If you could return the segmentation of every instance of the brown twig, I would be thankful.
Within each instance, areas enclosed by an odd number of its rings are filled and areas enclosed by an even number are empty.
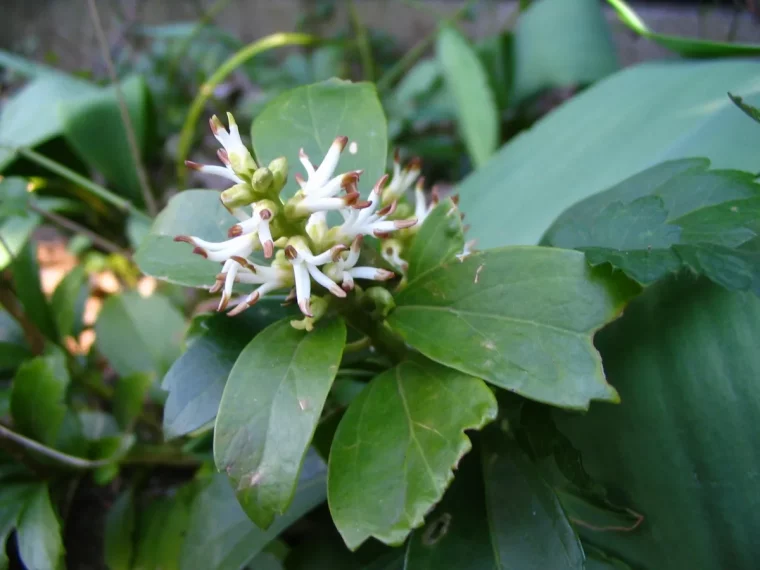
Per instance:
[[[144,200],[149,213],[153,218],[157,213],[157,205],[151,191],[146,170],[142,162],[133,124],[119,82],[96,5],[95,0],[88,0],[88,6],[102,54],[108,71],[111,82],[116,94],[122,120],[126,132],[128,144],[136,169]]]
[[[7,284],[3,283],[0,286],[0,304],[20,325],[30,349],[33,354],[38,355],[43,353],[45,345],[45,338],[41,331],[28,319],[16,297]]]

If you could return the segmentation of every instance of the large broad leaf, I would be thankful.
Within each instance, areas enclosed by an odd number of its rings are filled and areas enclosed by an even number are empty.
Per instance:
[[[64,547],[62,542],[60,525],[51,503],[47,485],[40,484],[36,490],[30,495],[18,518],[18,526],[16,531],[19,556],[25,567],[32,569],[44,569],[57,570],[63,567],[63,561]]]
[[[64,337],[70,335],[76,335],[81,328],[84,305],[82,297],[87,295],[89,290],[85,283],[87,276],[83,265],[78,265],[65,275],[56,288],[50,302],[50,308],[59,336]]]
[[[62,74],[44,74],[32,81],[5,103],[0,118],[0,171],[14,160],[14,152],[6,147],[33,147],[61,134],[62,126],[60,115],[60,107],[61,103],[97,93],[99,88],[87,82]]]
[[[477,238],[479,246],[484,248],[510,244],[534,244],[556,217],[575,202],[601,191],[646,168],[670,159],[698,156],[710,159],[714,168],[732,168],[754,172],[758,167],[756,148],[760,148],[760,129],[725,96],[727,91],[741,95],[750,103],[760,102],[760,65],[756,62],[723,61],[702,63],[664,63],[646,64],[625,70],[579,95],[502,148],[486,165],[461,183],[461,207],[472,226],[468,237]]]
[[[495,429],[489,429],[479,438],[478,453],[465,458],[454,482],[442,501],[430,515],[425,526],[415,532],[408,544],[405,570],[433,570],[446,567],[476,570],[496,570],[516,568],[527,570],[580,570],[584,568],[583,550],[554,492],[540,477],[535,467],[521,449],[506,434]]]
[[[445,27],[439,33],[437,43],[437,56],[446,79],[446,85],[456,104],[458,123],[469,152],[477,166],[483,164],[496,149],[499,138],[499,119],[497,106],[484,67],[474,49],[462,35],[453,28]]]
[[[407,277],[411,282],[431,270],[451,261],[459,254],[463,252],[465,240],[460,212],[451,200],[447,199],[440,203],[427,217],[415,237],[406,255],[409,266]]]
[[[730,289],[752,289],[760,295],[760,255],[740,247],[760,234],[760,186],[754,180],[754,175],[735,171],[707,171],[707,160],[685,160],[662,163],[626,180],[612,188],[578,203],[561,215],[548,231],[544,239],[549,245],[583,250],[592,265],[610,263],[643,284],[649,284],[685,267]]]
[[[617,70],[618,66],[615,48],[608,25],[599,2],[595,0],[536,0],[520,15],[514,34],[514,60],[513,97],[518,101],[543,89],[554,87],[563,87],[587,84],[603,78]]]
[[[123,376],[139,373],[151,373],[159,379],[179,355],[181,342],[185,327],[184,317],[170,302],[167,298],[157,294],[145,298],[134,292],[128,292],[123,294],[110,297],[104,304],[95,326],[97,348],[108,360],[111,367]]]
[[[292,504],[284,515],[277,518],[266,532],[254,525],[240,506],[226,476],[222,474],[216,475],[208,485],[198,495],[193,506],[190,522],[182,549],[180,560],[180,570],[236,570],[242,568],[281,532],[325,499],[325,465],[315,454],[310,454],[306,459]]]
[[[134,202],[139,203],[143,201],[137,167],[133,159],[120,109],[116,90],[112,87],[69,102],[61,106],[64,136],[86,164],[100,172],[112,187],[120,190]],[[149,137],[150,120],[150,96],[147,85],[141,76],[131,76],[120,83],[121,92],[128,110],[139,153],[144,157]]]
[[[625,302],[640,289],[620,274],[610,274],[609,270],[591,270],[580,252],[538,247],[513,247],[477,253],[427,272],[411,282],[395,299],[397,306],[388,319],[389,324],[409,344],[433,360],[473,375],[529,398],[567,408],[587,408],[591,400],[617,401],[617,393],[605,381],[600,358],[592,343],[593,333],[619,315]]]
[[[10,483],[4,481],[0,489],[0,544],[5,545],[10,534],[17,525],[18,519],[26,504],[30,496],[33,495],[36,489],[36,485],[25,483]],[[5,547],[0,550],[0,568],[6,570],[8,567],[8,561]]]
[[[345,324],[340,318],[321,323],[310,333],[294,329],[287,318],[270,326],[252,340],[239,356],[225,386],[214,430],[214,454],[217,467],[232,479],[239,500],[244,510],[259,527],[268,528],[278,514],[283,514],[292,501],[301,466],[340,362],[346,338]]]
[[[614,408],[596,406],[585,417],[558,415],[559,426],[581,451],[587,472],[645,518],[634,532],[619,531],[603,532],[580,526],[581,535],[638,568],[657,568],[754,569],[760,550],[755,538],[759,531],[756,467],[760,459],[757,424],[760,359],[756,344],[760,334],[760,300],[748,293],[727,292],[702,280],[697,284],[689,277],[657,284],[630,305],[622,319],[600,334],[599,345],[610,380],[621,393],[622,403]]]
[[[494,396],[481,380],[424,360],[417,362],[405,362],[375,378],[350,405],[339,425],[330,452],[328,488],[330,510],[334,521],[347,546],[353,550],[372,536],[389,545],[401,545],[411,530],[423,524],[425,515],[440,499],[453,477],[452,470],[471,446],[465,430],[478,429],[496,417],[497,406]]]
[[[20,432],[43,443],[53,444],[66,414],[65,396],[70,381],[65,364],[65,356],[59,348],[45,355],[24,362],[19,368],[14,378],[10,406],[15,428]]]
[[[685,57],[707,57],[712,58],[756,55],[760,54],[760,44],[746,44],[726,41],[725,42],[686,37],[660,33],[650,30],[637,14],[622,0],[607,0],[625,25],[638,34],[668,49]]]
[[[148,235],[143,239],[135,255],[135,261],[144,273],[159,279],[186,286],[207,288],[214,284],[214,279],[220,269],[220,265],[192,253],[193,247],[186,243],[174,242],[174,237],[180,235],[195,236],[208,241],[223,241],[228,239],[227,232],[237,221],[220,202],[219,192],[207,190],[186,190],[172,198],[165,209],[157,216]]]
[[[222,314],[211,317],[205,315],[196,320],[202,332],[191,343],[185,352],[176,360],[163,379],[162,388],[169,392],[164,407],[163,425],[165,437],[170,438],[182,436],[204,426],[216,417],[225,384],[236,360],[251,338],[267,325],[286,316],[292,309],[283,308],[278,300],[265,299],[235,319]]]
[[[386,121],[374,85],[367,83],[354,83],[334,79],[293,89],[281,95],[268,104],[264,111],[256,117],[252,127],[252,137],[257,160],[264,166],[277,157],[285,156],[292,171],[283,195],[292,195],[298,187],[293,174],[299,172],[304,173],[298,161],[299,149],[303,148],[313,162],[319,163],[336,137],[347,136],[353,145],[345,149],[337,171],[364,170],[360,184],[366,193],[385,171],[388,140]]]

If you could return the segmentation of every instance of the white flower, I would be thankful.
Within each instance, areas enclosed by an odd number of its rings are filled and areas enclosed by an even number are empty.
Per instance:
[[[295,283],[297,303],[302,313],[308,317],[313,316],[310,310],[311,284],[310,277],[337,297],[343,298],[347,295],[336,283],[321,271],[318,267],[336,259],[338,254],[347,247],[338,245],[318,255],[313,255],[303,238],[295,237],[290,239],[285,249],[285,255],[292,265]]]
[[[231,113],[227,113],[229,126],[229,130],[225,129],[221,121],[214,115],[209,121],[210,127],[215,137],[224,148],[224,153],[219,153],[220,159],[239,177],[249,178],[256,169],[256,164],[247,148],[244,144],[240,136],[239,129]]]
[[[256,233],[259,241],[263,249],[266,258],[271,258],[274,251],[274,243],[272,237],[270,226],[270,221],[273,216],[275,211],[275,207],[274,203],[268,200],[262,200],[252,205],[252,216],[232,226],[228,232],[228,237],[232,238],[246,234]]]
[[[220,149],[217,154],[225,165],[226,166],[210,165],[204,165],[188,160],[185,161],[185,165],[189,168],[203,173],[215,175],[222,177],[237,184],[245,182],[234,172],[229,164],[229,159],[226,152],[222,149]]]
[[[383,237],[393,231],[414,226],[417,222],[416,218],[401,220],[387,220],[386,218],[394,212],[396,207],[396,201],[376,212],[381,201],[382,189],[389,176],[384,175],[375,185],[370,195],[369,203],[356,204],[354,208],[339,211],[344,219],[344,223],[334,229],[338,235],[351,240],[358,235],[374,235],[378,237]]]
[[[299,158],[307,173],[308,179],[304,182],[299,181],[304,195],[312,197],[325,197],[334,195],[340,190],[342,175],[332,178],[334,172],[337,166],[340,156],[348,141],[348,138],[344,136],[339,136],[333,142],[319,167],[315,169],[302,147],[299,152]]]
[[[424,178],[420,178],[416,185],[414,193],[415,195],[415,215],[419,222],[419,226],[421,227],[427,217],[437,204],[439,200],[437,192],[434,193],[430,204],[427,204],[426,198],[424,192]]]
[[[388,204],[402,197],[418,178],[421,172],[421,162],[419,158],[413,158],[402,170],[398,150],[394,154],[393,175],[388,185],[383,191],[382,200],[383,204]]]
[[[341,281],[342,287],[345,291],[351,291],[354,287],[354,279],[365,279],[379,281],[384,281],[394,277],[394,273],[381,268],[365,266],[355,267],[360,255],[363,236],[359,235],[354,240],[349,251],[344,253],[340,253],[335,261],[325,267],[325,274],[336,281]]]
[[[381,255],[391,266],[399,269],[401,272],[406,273],[409,264],[401,256],[402,246],[400,242],[394,239],[383,240]]]
[[[269,292],[291,286],[293,282],[293,272],[289,265],[281,260],[275,260],[270,267],[253,263],[246,259],[237,257],[226,261],[222,271],[217,277],[217,286],[224,278],[224,289],[218,310],[224,310],[231,296],[233,284],[237,282],[249,284],[259,284],[260,286],[247,296],[238,300],[235,307],[227,315],[235,316],[253,305]]]
[[[221,242],[209,242],[193,236],[186,236],[182,235],[174,237],[174,241],[181,242],[185,242],[195,246],[193,252],[202,256],[212,261],[220,262],[224,262],[233,257],[240,257],[245,258],[251,254],[257,248],[258,242],[256,234],[246,234]]]

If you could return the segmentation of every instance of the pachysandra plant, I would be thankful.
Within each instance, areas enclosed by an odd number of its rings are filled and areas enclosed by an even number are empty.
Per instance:
[[[300,189],[291,199],[283,200],[280,195],[288,179],[288,162],[284,157],[273,160],[268,166],[258,166],[241,139],[238,127],[232,115],[228,113],[229,129],[215,115],[210,121],[212,132],[223,148],[217,153],[224,166],[199,164],[188,161],[188,166],[199,171],[224,177],[236,184],[221,193],[221,203],[240,221],[228,229],[228,241],[210,242],[195,236],[176,235],[175,239],[195,246],[193,252],[223,265],[210,292],[222,291],[218,311],[229,309],[230,317],[239,314],[273,291],[290,289],[289,299],[295,299],[305,319],[291,323],[295,327],[310,330],[325,313],[333,298],[342,299],[356,287],[356,280],[381,282],[395,278],[395,273],[385,268],[363,264],[361,255],[364,236],[380,238],[382,256],[401,274],[409,267],[402,255],[412,237],[439,199],[436,193],[429,205],[424,194],[418,158],[402,168],[398,154],[395,158],[392,178],[384,176],[376,182],[368,198],[362,200],[357,186],[362,170],[335,174],[340,158],[349,140],[344,136],[337,137],[317,167],[302,149],[298,156],[307,176],[296,175]],[[251,293],[233,299],[234,283],[258,285]],[[406,202],[399,204],[416,181],[414,210]],[[338,212],[343,220],[341,224],[330,227],[326,218],[331,211]],[[248,258],[259,250],[271,263],[263,266]],[[325,289],[330,296],[312,295],[312,282]]]

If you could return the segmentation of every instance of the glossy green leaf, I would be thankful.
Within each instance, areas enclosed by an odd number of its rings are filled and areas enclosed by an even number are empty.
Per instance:
[[[14,370],[23,362],[32,356],[25,338],[23,330],[19,324],[4,310],[0,309],[0,371],[9,371]]]
[[[598,343],[609,379],[621,393],[622,404],[613,408],[595,405],[586,416],[556,415],[559,427],[582,453],[584,466],[593,478],[617,493],[619,503],[643,515],[644,521],[635,532],[602,532],[579,526],[582,536],[633,567],[653,570],[662,568],[753,569],[760,553],[756,537],[760,529],[760,521],[756,515],[760,502],[756,489],[756,466],[759,462],[757,416],[760,406],[760,354],[757,350],[757,339],[760,334],[760,301],[750,293],[728,292],[706,281],[686,277],[655,284],[628,307],[623,317],[599,335]]]
[[[482,168],[470,176],[460,185],[461,207],[472,227],[467,238],[478,239],[478,247],[487,248],[511,244],[535,244],[555,219],[571,205],[651,166],[668,160],[698,156],[708,158],[716,170],[725,168],[754,171],[758,168],[756,148],[760,148],[760,130],[726,96],[727,91],[741,93],[749,104],[760,102],[760,63],[746,61],[648,63],[624,70],[585,91],[560,107],[506,145]],[[651,89],[641,89],[642,85],[655,86]]]
[[[520,16],[514,32],[514,62],[513,97],[519,101],[545,88],[572,87],[591,83],[614,73],[618,68],[616,51],[608,25],[599,2],[595,0],[576,0],[569,2],[562,0],[534,0]]]
[[[104,550],[104,560],[110,570],[132,570],[132,564],[134,553],[134,547],[136,516],[136,510],[133,490],[127,490],[120,494],[108,511],[105,523]]]
[[[244,348],[261,329],[293,312],[292,308],[283,308],[279,300],[265,299],[239,316],[231,318],[223,314],[201,317],[195,321],[202,332],[190,344],[186,351],[176,360],[163,379],[162,388],[169,392],[164,407],[163,424],[165,437],[174,438],[187,434],[206,425],[216,417],[225,384],[236,360]]]
[[[567,250],[532,247],[511,247],[471,254],[463,262],[453,261],[417,278],[395,297],[396,307],[388,319],[389,324],[409,344],[431,359],[529,398],[561,407],[585,409],[591,400],[618,401],[617,392],[605,381],[601,360],[592,343],[594,333],[619,315],[624,305],[640,288],[621,275],[589,268],[582,254]]]
[[[409,266],[407,277],[409,281],[413,281],[427,272],[455,259],[456,255],[462,253],[464,246],[464,235],[460,212],[451,200],[447,199],[440,203],[428,216],[419,230],[406,255]]]
[[[448,90],[452,95],[456,106],[458,126],[470,154],[476,165],[482,165],[497,148],[499,140],[499,116],[496,102],[483,65],[474,49],[458,31],[450,27],[445,27],[438,33],[437,46],[437,57],[442,68]]]
[[[65,358],[63,352],[58,349],[45,356],[40,356],[25,362],[18,369],[13,381],[10,406],[15,428],[22,433],[32,438],[47,444],[53,444],[66,414],[65,396],[70,381],[65,366]]]
[[[28,206],[31,196],[27,189],[27,183],[26,179],[19,177],[11,177],[0,180],[0,218],[5,218],[11,216],[25,216],[28,212]]]
[[[34,230],[40,222],[40,216],[35,214],[29,214],[25,216],[12,216],[4,218],[0,221],[0,235],[7,247],[0,243],[0,269],[5,269],[16,255],[18,255],[21,250],[31,236]]]
[[[5,544],[10,534],[17,525],[19,517],[30,496],[35,490],[35,485],[27,483],[10,483],[3,481],[3,485],[0,488],[0,545],[4,545],[0,550],[0,569],[6,570],[8,567],[8,560],[6,554]]]
[[[347,148],[343,153],[338,168],[339,172],[364,169],[359,186],[367,194],[372,186],[385,173],[388,142],[386,120],[374,86],[369,83],[355,83],[332,79],[327,81],[301,87],[288,91],[274,99],[256,118],[252,126],[252,138],[257,160],[265,165],[274,159],[282,156],[286,157],[290,166],[290,178],[283,195],[292,195],[297,189],[294,174],[299,171],[304,174],[298,160],[299,149],[303,148],[313,162],[319,164],[335,138],[339,136],[347,136],[351,142],[356,144],[354,154]]]
[[[83,265],[78,265],[66,274],[55,290],[50,302],[50,309],[58,332],[62,337],[75,334],[78,320],[81,328],[82,311],[83,307],[78,302],[87,277]]]
[[[330,510],[335,524],[348,547],[354,550],[372,536],[389,545],[400,545],[412,530],[423,524],[425,515],[440,499],[453,477],[452,470],[471,446],[464,430],[480,428],[496,417],[497,405],[493,394],[481,380],[425,360],[418,362],[405,362],[373,379],[351,404],[340,422],[330,453],[328,488]]]
[[[27,317],[48,339],[54,340],[58,339],[58,333],[53,315],[49,304],[41,287],[39,266],[37,260],[36,245],[30,241],[19,251],[11,266],[15,293],[22,306]]]
[[[262,530],[253,524],[241,507],[225,474],[217,474],[199,494],[194,503],[190,522],[181,554],[180,570],[234,570],[242,568],[279,534],[325,499],[325,464],[314,454],[310,454],[305,460],[296,492],[291,506],[283,516],[277,518],[267,531]]]
[[[685,267],[730,289],[752,289],[760,294],[760,255],[737,248],[760,234],[760,186],[754,180],[754,175],[735,171],[706,171],[706,161],[684,160],[663,163],[624,181],[612,188],[578,203],[563,213],[547,232],[544,241],[553,246],[583,250],[592,266],[608,262],[642,284],[649,284]]]
[[[154,498],[145,504],[137,515],[137,535],[133,568],[144,570],[179,570],[181,553],[191,521],[191,513],[198,490],[192,483],[179,488],[173,496]]]
[[[430,515],[425,526],[415,532],[408,546],[405,570],[431,570],[445,567],[481,570],[520,568],[527,570],[584,569],[583,549],[553,490],[541,478],[536,468],[520,448],[501,431],[489,429],[479,438],[478,453],[466,457],[458,471],[454,482],[442,501]]]
[[[58,570],[63,568],[64,547],[62,542],[61,529],[58,518],[51,503],[47,485],[40,484],[36,490],[31,494],[18,518],[18,526],[16,532],[19,556],[26,567],[32,569]]]
[[[223,241],[228,239],[227,230],[238,221],[222,205],[219,198],[219,192],[208,190],[187,190],[172,197],[165,209],[157,216],[149,233],[141,243],[135,255],[135,261],[144,273],[159,279],[186,286],[207,288],[214,284],[214,279],[220,270],[220,265],[192,253],[193,247],[187,243],[173,242],[176,235],[191,235],[210,241]]]
[[[152,384],[154,379],[152,374],[145,372],[139,372],[129,375],[120,377],[116,382],[113,401],[113,414],[121,430],[128,431],[132,429],[134,423],[142,411],[145,399]]]
[[[170,302],[167,298],[155,293],[149,297],[142,297],[136,292],[127,292],[109,298],[104,304],[95,326],[97,348],[108,360],[110,365],[119,375],[126,376],[137,373],[148,373],[159,379],[179,355],[181,342],[185,327],[184,317]]]
[[[239,500],[244,510],[259,527],[266,529],[273,523],[276,514],[283,514],[292,501],[301,466],[341,359],[346,337],[345,325],[340,318],[321,323],[309,333],[293,329],[288,318],[266,328],[249,343],[237,359],[224,389],[214,431],[214,455],[217,468],[232,479]]]
[[[61,103],[97,93],[99,88],[89,83],[64,74],[45,74],[31,81],[6,102],[0,115],[0,171],[14,160],[15,154],[9,147],[33,147],[62,134],[62,122],[59,114]]]
[[[664,34],[651,31],[641,19],[624,0],[607,0],[608,4],[616,11],[621,21],[629,28],[639,35],[652,41],[684,57],[701,58],[748,56],[760,54],[760,44],[745,44],[728,41],[724,42],[685,37],[668,34]]]
[[[143,201],[136,165],[133,160],[115,89],[111,87],[62,105],[63,133],[67,141],[87,165],[101,173],[113,188],[117,188],[137,204]],[[137,74],[120,81],[121,94],[128,110],[132,127],[140,153],[144,158],[149,136],[150,110],[150,95],[144,79]]]

